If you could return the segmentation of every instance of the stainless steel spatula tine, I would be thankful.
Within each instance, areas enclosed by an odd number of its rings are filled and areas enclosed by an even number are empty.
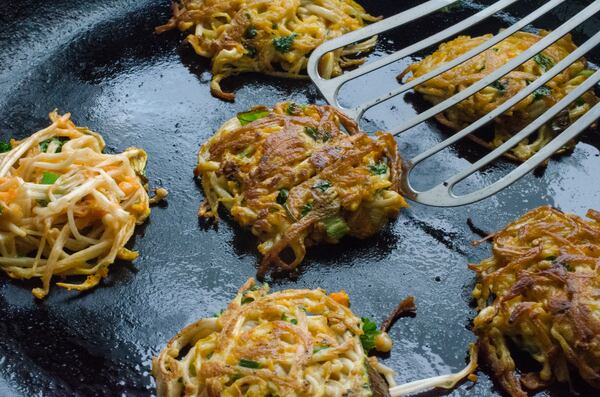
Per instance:
[[[427,191],[418,191],[411,184],[409,179],[411,172],[416,165],[470,134],[502,114],[541,87],[595,47],[600,43],[600,33],[597,33],[573,52],[544,73],[533,82],[494,110],[442,142],[416,156],[406,163],[406,171],[403,176],[403,193],[415,201],[432,206],[455,206],[469,204],[495,194],[535,168],[599,118],[600,104],[594,107],[529,159],[499,180],[474,192],[457,196],[453,191],[456,184],[504,154],[521,141],[543,125],[549,122],[571,103],[597,84],[600,76],[597,72],[534,121],[503,144],[466,169]],[[327,101],[356,119],[359,123],[367,110],[409,90],[445,72],[490,48],[531,23],[567,0],[550,0],[531,13],[485,42],[457,58],[440,66],[434,70],[396,88],[381,96],[349,109],[341,107],[338,100],[340,89],[344,84],[449,38],[520,0],[501,0],[452,26],[415,44],[337,77],[327,80],[319,75],[318,67],[321,57],[331,51],[369,38],[402,25],[431,13],[452,2],[434,0],[325,43],[314,51],[309,60],[307,72]],[[510,61],[485,77],[449,98],[392,128],[390,132],[396,135],[430,119],[464,100],[503,77],[547,48],[600,11],[600,0],[596,0]]]
[[[474,192],[461,195],[454,194],[452,189],[455,185],[502,155],[520,141],[557,115],[563,109],[600,81],[600,71],[598,71],[554,106],[549,109],[536,120],[500,146],[469,167],[431,189],[419,193],[410,186],[410,191],[416,193],[415,201],[434,206],[459,206],[479,201],[496,193],[513,183],[534,169],[596,121],[600,116],[600,102],[531,157],[509,173],[497,181]],[[408,175],[404,182],[410,185]]]

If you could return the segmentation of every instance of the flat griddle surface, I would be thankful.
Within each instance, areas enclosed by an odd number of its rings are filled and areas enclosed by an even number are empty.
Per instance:
[[[255,274],[257,259],[255,238],[226,218],[215,227],[199,221],[196,215],[203,194],[192,173],[198,147],[227,119],[256,104],[272,105],[281,100],[323,103],[310,81],[290,81],[255,75],[241,76],[224,86],[237,90],[236,103],[225,103],[209,95],[210,65],[181,44],[182,35],[175,31],[155,37],[153,27],[165,21],[170,13],[167,0],[59,0],[51,2],[28,0],[0,3],[0,138],[24,137],[48,125],[47,113],[55,108],[71,112],[76,123],[102,133],[109,151],[119,151],[131,146],[143,147],[149,155],[148,175],[153,186],[166,186],[170,192],[167,204],[153,208],[149,221],[137,230],[134,241],[128,245],[141,253],[135,264],[115,263],[102,286],[85,293],[70,292],[54,287],[45,301],[36,301],[29,292],[39,281],[14,281],[0,275],[0,395],[88,396],[105,395],[147,396],[156,392],[150,373],[151,359],[180,328],[201,317],[210,316],[225,306],[245,280]],[[484,230],[495,230],[533,207],[548,204],[582,215],[590,205],[598,208],[600,163],[599,140],[589,133],[571,155],[551,161],[545,172],[529,175],[502,193],[476,204],[456,209],[430,208],[415,204],[381,233],[365,241],[345,239],[342,244],[311,249],[298,274],[268,280],[274,289],[323,287],[329,291],[344,289],[349,293],[355,313],[381,321],[406,294],[416,296],[417,317],[401,319],[390,333],[395,343],[392,354],[382,360],[397,371],[399,383],[456,371],[466,364],[468,345],[474,338],[468,327],[475,313],[469,302],[474,279],[466,265],[484,258],[489,252],[486,246],[475,248],[469,242],[478,237],[467,227],[467,217]],[[442,154],[429,165],[422,183],[445,170],[453,172],[485,153],[468,142]],[[444,136],[435,123],[426,123],[398,138],[401,153],[414,154]],[[412,113],[423,104],[409,96],[407,102],[374,114],[367,126],[370,130],[391,125],[393,117]],[[399,35],[383,37],[377,53],[409,42],[440,24],[430,21]],[[477,384],[464,383],[451,395],[499,395],[488,376],[480,372]],[[371,12],[388,16],[419,2],[415,1],[364,1]],[[472,186],[482,186],[515,165],[502,161],[471,179]],[[362,88],[381,92],[386,89],[376,78]],[[597,28],[597,23],[576,33],[579,43]],[[560,386],[548,393],[553,396],[568,395],[568,389]],[[562,10],[547,19],[550,27],[559,21]],[[479,27],[479,31],[499,27],[505,22],[495,19],[495,25]],[[579,7],[585,1],[569,1],[569,7]]]

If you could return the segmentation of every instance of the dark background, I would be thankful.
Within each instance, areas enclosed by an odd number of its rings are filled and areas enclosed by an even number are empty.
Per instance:
[[[256,273],[256,240],[227,218],[214,228],[199,222],[196,213],[203,196],[192,174],[197,149],[226,119],[256,104],[272,105],[281,100],[322,103],[310,81],[286,81],[254,74],[232,79],[224,87],[237,90],[236,103],[225,103],[209,95],[210,65],[182,44],[179,31],[156,36],[152,28],[168,19],[169,2],[153,0],[60,0],[52,1],[0,1],[0,138],[22,138],[46,126],[49,110],[70,111],[76,123],[100,132],[107,141],[107,151],[119,151],[131,146],[143,147],[149,154],[148,175],[152,185],[169,188],[168,204],[153,208],[150,220],[138,230],[130,246],[141,252],[134,264],[114,263],[108,278],[97,289],[80,294],[53,287],[46,301],[36,301],[29,292],[39,281],[14,281],[0,275],[0,395],[90,396],[103,395],[147,396],[156,392],[150,373],[151,359],[179,329],[197,319],[223,309],[241,284]],[[474,340],[468,326],[476,313],[469,304],[474,275],[465,266],[489,255],[488,247],[472,248],[470,241],[477,238],[466,225],[467,217],[484,230],[495,230],[535,206],[549,204],[580,215],[599,202],[600,142],[592,131],[584,136],[572,155],[551,160],[546,170],[529,175],[508,189],[477,204],[455,209],[430,208],[415,204],[377,236],[364,241],[346,239],[339,245],[312,249],[296,275],[269,280],[274,289],[323,287],[329,291],[347,289],[355,313],[381,321],[402,298],[412,293],[416,298],[418,316],[400,320],[390,333],[395,343],[392,354],[382,360],[397,371],[400,383],[460,370],[466,363],[468,343]],[[424,19],[381,38],[373,59],[473,13],[477,5],[467,1],[464,7]],[[423,166],[421,186],[455,172],[485,153],[469,143],[460,143]],[[410,116],[425,105],[411,94],[369,114],[368,131],[393,125],[394,118]],[[446,136],[433,121],[410,130],[399,138],[400,152],[408,158]],[[394,77],[410,60],[405,61],[344,89],[349,102],[389,89]],[[521,1],[507,13],[469,30],[474,34],[493,32],[516,16],[536,8],[541,1]],[[480,370],[477,384],[466,382],[448,395],[498,395],[488,376]],[[389,16],[420,2],[416,1],[363,1],[371,13]],[[491,182],[515,166],[502,160],[469,180],[470,189]],[[588,2],[571,0],[535,26],[550,28]],[[598,18],[575,31],[575,40],[580,43],[598,30]],[[567,395],[567,388],[559,387],[539,395]]]

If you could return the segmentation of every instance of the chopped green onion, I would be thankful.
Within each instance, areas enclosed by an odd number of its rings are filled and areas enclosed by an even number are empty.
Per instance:
[[[322,181],[319,181],[314,185],[313,186],[314,189],[317,189],[321,191],[321,192],[325,192],[327,190],[332,186],[330,182],[324,180],[320,180]]]
[[[56,181],[60,176],[60,175],[50,172],[44,172],[42,175],[41,184],[54,184]]]
[[[594,70],[586,69],[585,69],[578,73],[578,76],[583,76],[587,78],[588,77],[592,76],[595,72]]]
[[[376,175],[382,175],[386,173],[388,169],[387,165],[383,162],[378,162],[380,163],[373,164],[368,166],[368,167],[371,172],[372,173]]]
[[[295,325],[297,325],[298,322],[297,319],[291,319],[290,322],[291,323]]]
[[[253,369],[257,369],[260,368],[260,364],[258,362],[250,360],[244,359],[240,359],[239,364],[240,366]]]
[[[582,106],[586,103],[584,99],[582,98],[584,97],[579,97],[575,102],[576,105],[578,106]]]
[[[288,198],[289,192],[287,189],[283,188],[284,189],[280,189],[276,199],[276,202],[281,205],[285,204]]]
[[[305,133],[314,140],[316,141],[318,138],[318,131],[316,128],[312,127],[305,127]]]
[[[12,145],[8,142],[6,142],[0,141],[0,153],[8,152],[8,151],[12,150]]]
[[[301,211],[301,215],[302,217],[308,214],[313,208],[313,204],[311,202],[307,202],[302,208]]]
[[[323,221],[328,237],[334,240],[338,240],[348,233],[350,229],[346,222],[342,218],[338,216],[332,216],[334,217],[327,218]]]
[[[292,48],[293,43],[297,35],[296,33],[292,33],[291,35],[282,37],[273,38],[272,43],[277,52],[284,53],[289,52]]]
[[[541,53],[534,55],[533,59],[540,67],[544,72],[549,70],[556,64],[553,60],[542,53]]]
[[[246,112],[239,113],[238,112],[237,117],[241,124],[241,125],[245,125],[249,123],[269,115],[269,111],[265,110],[255,110]]]
[[[328,346],[318,346],[313,348],[313,354],[314,354],[322,350],[327,349],[330,347]]]
[[[542,98],[542,97],[549,96],[551,93],[551,88],[550,88],[546,86],[542,86],[535,90],[532,94],[534,97],[534,101],[535,101]]]
[[[375,348],[375,339],[381,332],[377,328],[376,324],[368,318],[361,318],[362,322],[362,328],[363,334],[359,336],[366,354],[370,351]]]

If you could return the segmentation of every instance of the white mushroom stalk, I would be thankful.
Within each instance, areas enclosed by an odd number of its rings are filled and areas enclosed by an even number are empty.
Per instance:
[[[134,260],[138,253],[123,248],[134,232],[135,225],[143,223],[150,213],[149,200],[143,174],[147,155],[142,149],[131,148],[120,154],[102,154],[105,144],[100,134],[73,125],[68,113],[62,116],[53,111],[49,116],[53,124],[21,141],[11,141],[12,151],[0,154],[0,268],[11,277],[18,279],[41,278],[42,287],[31,290],[37,298],[44,298],[48,293],[53,276],[88,276],[79,283],[56,282],[56,285],[69,289],[85,290],[95,287],[108,272],[108,266],[117,259]]]
[[[470,348],[470,359],[469,363],[465,368],[458,372],[453,374],[443,375],[415,381],[396,386],[389,389],[390,395],[394,397],[404,396],[422,392],[435,388],[452,389],[461,381],[471,375],[477,368],[477,357],[478,353],[476,344],[472,344]]]

